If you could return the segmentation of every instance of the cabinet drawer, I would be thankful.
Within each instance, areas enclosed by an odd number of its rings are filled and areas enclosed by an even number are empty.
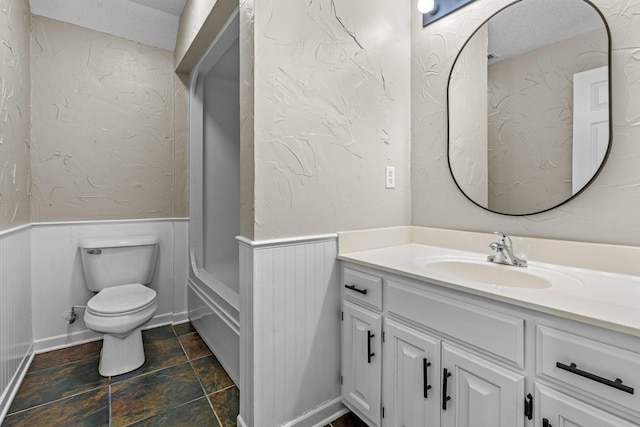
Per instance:
[[[570,385],[596,396],[616,403],[638,412],[640,408],[640,354],[587,338],[544,326],[537,326],[537,374]]]
[[[388,312],[418,323],[439,332],[456,338],[512,362],[521,369],[524,364],[524,320],[469,304],[450,298],[434,294],[415,287],[392,281],[388,281],[386,305]]]
[[[343,272],[343,283],[345,296],[352,300],[359,301],[380,311],[382,308],[382,279],[378,277],[352,269],[348,267],[344,267]]]
[[[613,415],[598,409],[592,406],[549,388],[536,383],[536,397],[533,402],[537,402],[536,409],[536,419],[541,421],[538,425],[543,425],[543,419],[548,419],[550,426],[586,426],[609,427],[632,427],[637,426]]]

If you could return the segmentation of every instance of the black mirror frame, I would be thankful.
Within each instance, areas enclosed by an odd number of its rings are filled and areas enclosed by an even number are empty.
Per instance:
[[[455,65],[464,49],[469,42],[478,31],[492,18],[505,9],[519,2],[529,0],[516,0],[498,10],[482,22],[468,37],[458,52],[455,59],[452,64],[447,83],[447,162],[452,179],[461,193],[471,202],[475,205],[487,211],[498,214],[508,216],[523,216],[534,215],[546,212],[556,208],[572,200],[584,192],[596,179],[604,167],[610,155],[613,139],[613,106],[611,101],[612,97],[612,71],[611,73],[612,59],[611,33],[608,23],[599,8],[594,5],[590,0],[582,0],[591,6],[599,15],[604,25],[608,37],[607,41],[608,79],[609,103],[609,141],[605,155],[601,163],[591,179],[577,192],[562,202],[548,208],[533,212],[519,214],[499,212],[480,205],[466,194],[456,179],[451,164],[451,158],[449,153],[450,145],[451,124],[450,117],[451,113],[449,96],[451,80]]]

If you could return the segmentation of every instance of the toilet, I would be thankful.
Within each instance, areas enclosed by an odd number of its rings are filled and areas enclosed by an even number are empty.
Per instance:
[[[99,364],[99,373],[104,377],[119,375],[132,371],[143,365],[145,358],[142,340],[141,327],[152,318],[157,308],[157,296],[155,291],[147,286],[152,280],[157,256],[159,242],[156,236],[137,236],[122,238],[107,238],[85,239],[79,242],[83,270],[87,288],[97,293],[88,301],[84,316],[84,322],[89,329],[104,334],[103,344]]]

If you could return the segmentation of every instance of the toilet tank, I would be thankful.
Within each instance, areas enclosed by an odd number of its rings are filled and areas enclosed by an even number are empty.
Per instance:
[[[87,287],[94,292],[98,292],[107,287],[136,283],[147,285],[152,281],[155,266],[159,241],[156,236],[134,236],[136,237],[113,238],[100,238],[84,239],[79,242],[82,264]]]

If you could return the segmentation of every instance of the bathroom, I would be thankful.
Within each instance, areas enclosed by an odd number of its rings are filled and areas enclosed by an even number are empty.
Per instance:
[[[182,14],[175,52],[105,36],[94,30],[73,28],[30,10],[28,1],[0,0],[1,49],[0,138],[0,334],[3,392],[31,354],[95,338],[79,322],[69,326],[62,317],[72,304],[83,305],[92,294],[84,287],[77,243],[81,238],[103,234],[157,234],[161,240],[155,287],[160,303],[153,325],[184,322],[188,317],[187,278],[189,273],[188,126],[188,74],[234,9],[238,6],[240,53],[240,267],[239,326],[241,409],[245,425],[283,425],[319,407],[340,412],[340,295],[336,232],[408,225],[489,233],[499,230],[509,235],[632,246],[640,244],[637,214],[640,203],[640,179],[637,170],[640,105],[640,67],[638,63],[640,1],[594,0],[611,30],[612,146],[604,168],[587,190],[562,206],[537,215],[514,217],[495,214],[477,207],[458,190],[447,165],[447,81],[458,50],[471,32],[509,0],[479,0],[424,29],[414,3],[323,1],[306,3],[275,0],[263,2],[188,1]],[[135,76],[152,96],[124,100],[123,104],[141,106],[139,111],[121,110],[111,94],[115,88],[129,93]],[[385,189],[384,166],[395,166],[395,189]],[[87,40],[98,44],[89,54],[97,61],[106,61],[107,66],[87,67]],[[138,74],[119,67],[142,57],[147,61]],[[78,49],[62,49],[78,42]]]

